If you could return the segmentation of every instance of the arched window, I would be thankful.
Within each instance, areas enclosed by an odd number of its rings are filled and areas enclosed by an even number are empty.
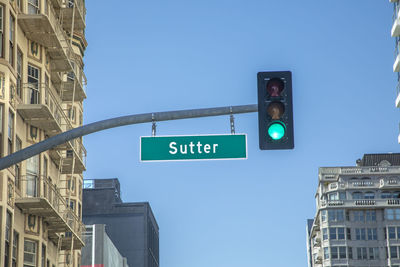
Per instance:
[[[366,192],[364,195],[364,199],[374,199],[375,197],[375,193],[373,192]]]
[[[362,192],[353,192],[352,194],[352,198],[355,199],[362,199],[363,197],[363,196]]]

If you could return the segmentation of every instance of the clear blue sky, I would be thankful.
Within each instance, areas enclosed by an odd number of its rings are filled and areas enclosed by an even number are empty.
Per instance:
[[[86,35],[89,44],[85,56],[85,69],[88,79],[84,124],[118,116],[151,112],[257,103],[256,72],[271,70],[292,70],[293,76],[295,149],[287,151],[259,151],[258,146],[258,130],[257,113],[236,115],[236,132],[248,134],[248,160],[224,161],[139,163],[139,137],[151,135],[151,124],[134,125],[100,132],[85,137],[84,141],[88,151],[86,179],[115,177],[120,180],[123,200],[127,202],[149,201],[160,227],[160,255],[162,267],[228,267],[306,266],[306,219],[315,215],[315,195],[319,166],[351,166],[366,153],[400,152],[397,139],[400,117],[394,103],[396,95],[396,76],[392,71],[394,47],[394,39],[390,37],[393,7],[389,1],[350,1],[215,0],[190,1],[185,0],[134,0],[117,2],[101,1],[86,1],[87,13]],[[157,135],[212,134],[230,133],[229,116],[157,123]]]

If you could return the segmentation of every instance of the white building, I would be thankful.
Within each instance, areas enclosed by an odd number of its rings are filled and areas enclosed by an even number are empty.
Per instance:
[[[310,265],[314,267],[354,267],[358,266],[369,267],[400,267],[400,154],[365,154],[363,159],[357,161],[357,166],[345,167],[323,167],[319,169],[319,179],[318,188],[315,196],[317,209],[311,229],[308,234],[309,242],[307,242],[310,255]]]

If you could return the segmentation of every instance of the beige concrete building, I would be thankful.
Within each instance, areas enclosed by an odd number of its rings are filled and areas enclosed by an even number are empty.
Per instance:
[[[83,71],[83,56],[87,44],[85,38],[85,0],[0,0],[0,157],[5,156],[67,130],[82,125],[83,119],[83,101],[86,97],[85,88],[86,81]],[[0,172],[0,266],[47,266],[80,266],[80,250],[83,246],[82,235],[83,225],[81,221],[83,172],[85,168],[85,160],[86,152],[81,139],[77,139],[36,156]]]
[[[319,169],[318,189],[315,197],[317,209],[315,218],[310,226],[308,248],[310,255],[309,266],[318,267],[400,267],[400,154],[365,154],[363,159],[357,161],[357,166],[343,167],[324,167]]]

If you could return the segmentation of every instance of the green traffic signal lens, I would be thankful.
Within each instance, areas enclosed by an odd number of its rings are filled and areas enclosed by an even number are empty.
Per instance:
[[[268,135],[274,140],[279,140],[283,138],[285,134],[286,130],[286,129],[282,122],[281,122],[275,121],[277,122],[273,122],[268,128]]]

